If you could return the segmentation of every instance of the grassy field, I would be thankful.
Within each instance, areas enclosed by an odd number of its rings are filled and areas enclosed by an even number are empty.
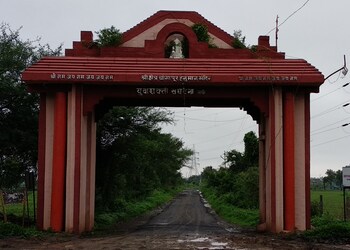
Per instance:
[[[23,218],[23,212],[26,214],[24,215],[27,220],[28,216],[28,211],[26,207],[24,211],[24,204],[22,203],[15,203],[13,204],[5,204],[5,210],[8,217],[11,217],[11,215],[15,215],[16,217]],[[33,198],[33,194],[32,192],[28,192],[28,201],[29,217],[32,222],[34,219],[34,213]],[[0,213],[2,213],[2,207],[0,207]],[[35,192],[35,198],[37,198],[36,195],[37,195]]]
[[[314,201],[320,201],[320,196],[322,195],[323,196],[323,200],[324,214],[328,214],[332,217],[336,218],[337,219],[343,219],[343,191],[338,190],[336,191],[311,191],[311,200]],[[350,197],[350,195],[348,191],[346,196]],[[350,214],[348,216],[350,219]]]

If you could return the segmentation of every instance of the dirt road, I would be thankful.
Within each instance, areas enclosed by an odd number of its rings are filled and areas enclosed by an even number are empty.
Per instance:
[[[187,190],[174,199],[168,206],[155,216],[148,218],[147,222],[140,220],[136,223],[124,226],[124,230],[117,234],[103,237],[92,237],[84,238],[74,237],[51,239],[40,242],[31,240],[22,240],[16,239],[0,240],[0,248],[11,249],[105,249],[219,249],[328,249],[350,249],[345,246],[337,246],[308,244],[300,241],[284,240],[279,237],[273,235],[259,234],[253,231],[249,232],[227,224],[218,219],[200,195],[199,191]]]
[[[222,234],[227,232],[222,225],[219,225],[217,220],[212,215],[208,213],[208,209],[204,205],[201,198],[198,192],[199,191],[189,190],[180,194],[173,202],[170,206],[157,216],[152,219],[135,233],[140,235],[149,233],[157,235],[176,235],[179,237],[190,234],[194,235],[213,234]]]

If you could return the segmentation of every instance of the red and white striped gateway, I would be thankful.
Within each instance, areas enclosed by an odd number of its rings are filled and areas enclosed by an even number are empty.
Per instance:
[[[310,93],[319,91],[319,87],[324,81],[324,76],[314,67],[304,60],[298,59],[285,59],[285,55],[269,44],[269,37],[260,36],[256,50],[232,48],[234,38],[195,12],[181,11],[159,11],[123,34],[122,44],[118,46],[100,48],[93,45],[93,33],[89,31],[81,31],[81,41],[73,42],[73,48],[65,50],[65,57],[46,57],[30,67],[23,74],[23,79],[30,90],[40,93],[38,188],[38,228],[77,233],[92,230],[94,222],[96,121],[112,107],[116,105],[155,106],[174,106],[179,107],[197,105],[208,107],[239,107],[247,111],[259,125],[260,150],[259,155],[260,181],[260,229],[275,232],[310,229]],[[171,38],[179,36],[188,39],[188,57],[166,58],[165,46]],[[198,42],[196,35],[190,27],[197,23],[205,24],[216,48],[210,48],[206,42]]]

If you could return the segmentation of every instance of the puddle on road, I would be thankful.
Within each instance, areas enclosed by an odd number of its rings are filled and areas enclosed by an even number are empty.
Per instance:
[[[180,243],[184,244],[188,244],[187,247],[194,247],[194,248],[199,250],[204,249],[212,250],[223,249],[235,249],[244,250],[244,248],[234,248],[230,247],[228,243],[224,242],[221,242],[214,239],[210,239],[209,237],[198,237],[200,238],[186,239],[178,239],[177,242]]]

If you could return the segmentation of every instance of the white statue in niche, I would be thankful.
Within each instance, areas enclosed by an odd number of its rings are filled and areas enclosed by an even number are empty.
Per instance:
[[[182,44],[181,42],[177,37],[174,41],[174,47],[173,45],[171,54],[169,58],[179,59],[180,58],[184,58],[184,56],[182,50]]]

